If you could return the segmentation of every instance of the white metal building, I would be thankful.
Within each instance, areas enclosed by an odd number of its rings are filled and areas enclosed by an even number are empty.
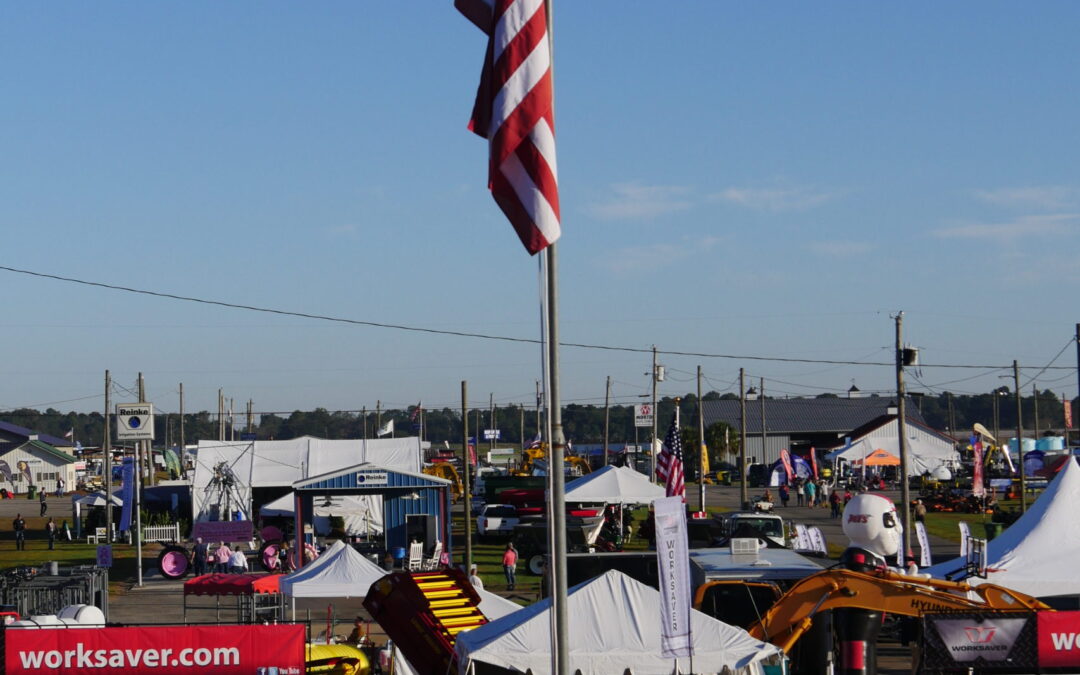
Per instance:
[[[31,436],[27,442],[0,450],[0,461],[6,462],[11,474],[11,480],[5,487],[16,493],[27,493],[31,484],[51,494],[56,491],[58,478],[63,478],[66,492],[75,488],[75,461],[74,457],[50,444]],[[26,475],[20,468],[22,461],[29,470],[32,481],[27,481]]]

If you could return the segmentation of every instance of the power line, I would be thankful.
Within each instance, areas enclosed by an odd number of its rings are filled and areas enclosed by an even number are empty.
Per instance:
[[[25,275],[104,289],[207,305],[345,324],[431,334],[535,345],[542,344],[541,340],[508,336],[368,321],[219,301],[103,283],[27,270],[0,265],[0,270]],[[894,368],[894,362],[878,362],[747,355],[682,351],[656,350],[659,355],[732,360],[884,367]],[[559,342],[562,347],[644,354],[653,354],[653,349],[583,343]],[[928,364],[921,364],[925,368],[953,368],[992,369],[1009,367],[993,365]],[[1063,369],[1067,367],[1048,366],[1044,369]]]

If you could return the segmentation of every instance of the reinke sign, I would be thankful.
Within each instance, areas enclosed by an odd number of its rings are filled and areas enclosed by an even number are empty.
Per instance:
[[[141,402],[140,403],[120,404],[116,405],[117,431],[116,439],[121,441],[130,440],[154,440],[154,430],[153,404]]]

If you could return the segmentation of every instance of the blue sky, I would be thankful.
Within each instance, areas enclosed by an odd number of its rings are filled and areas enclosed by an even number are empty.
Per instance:
[[[1080,6],[1065,2],[859,3],[639,3],[562,1],[555,6],[556,125],[564,235],[560,245],[562,338],[572,342],[715,354],[852,361],[890,361],[894,311],[904,309],[906,334],[928,364],[1025,366],[1024,383],[1057,355],[1074,334],[1080,188],[1076,27]],[[485,190],[485,142],[465,131],[484,46],[483,36],[446,2],[398,3],[53,2],[0,5],[0,221],[2,266],[175,294],[352,319],[531,338],[539,335],[537,270]],[[189,409],[214,408],[217,388],[264,411],[409,405],[460,405],[460,380],[468,380],[474,403],[531,401],[539,369],[538,347],[328,323],[156,299],[0,271],[4,359],[0,366],[0,409],[26,405],[98,410],[104,369],[128,387],[141,369],[158,409],[176,411],[178,382],[185,382]],[[691,392],[695,367],[702,364],[709,389],[731,390],[740,366],[778,395],[890,389],[895,378],[890,368],[664,356],[670,375],[661,394]],[[564,349],[563,400],[601,403],[608,374],[617,400],[632,401],[648,390],[648,354]],[[912,387],[977,393],[1008,382],[1001,370],[924,368]],[[1075,395],[1076,372],[1047,370],[1039,385]],[[1053,365],[1075,365],[1071,347]]]

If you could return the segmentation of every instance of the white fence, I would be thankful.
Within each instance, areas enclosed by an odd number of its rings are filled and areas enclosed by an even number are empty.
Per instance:
[[[143,542],[154,541],[176,542],[180,540],[180,526],[178,522],[171,525],[144,527],[142,539]]]

